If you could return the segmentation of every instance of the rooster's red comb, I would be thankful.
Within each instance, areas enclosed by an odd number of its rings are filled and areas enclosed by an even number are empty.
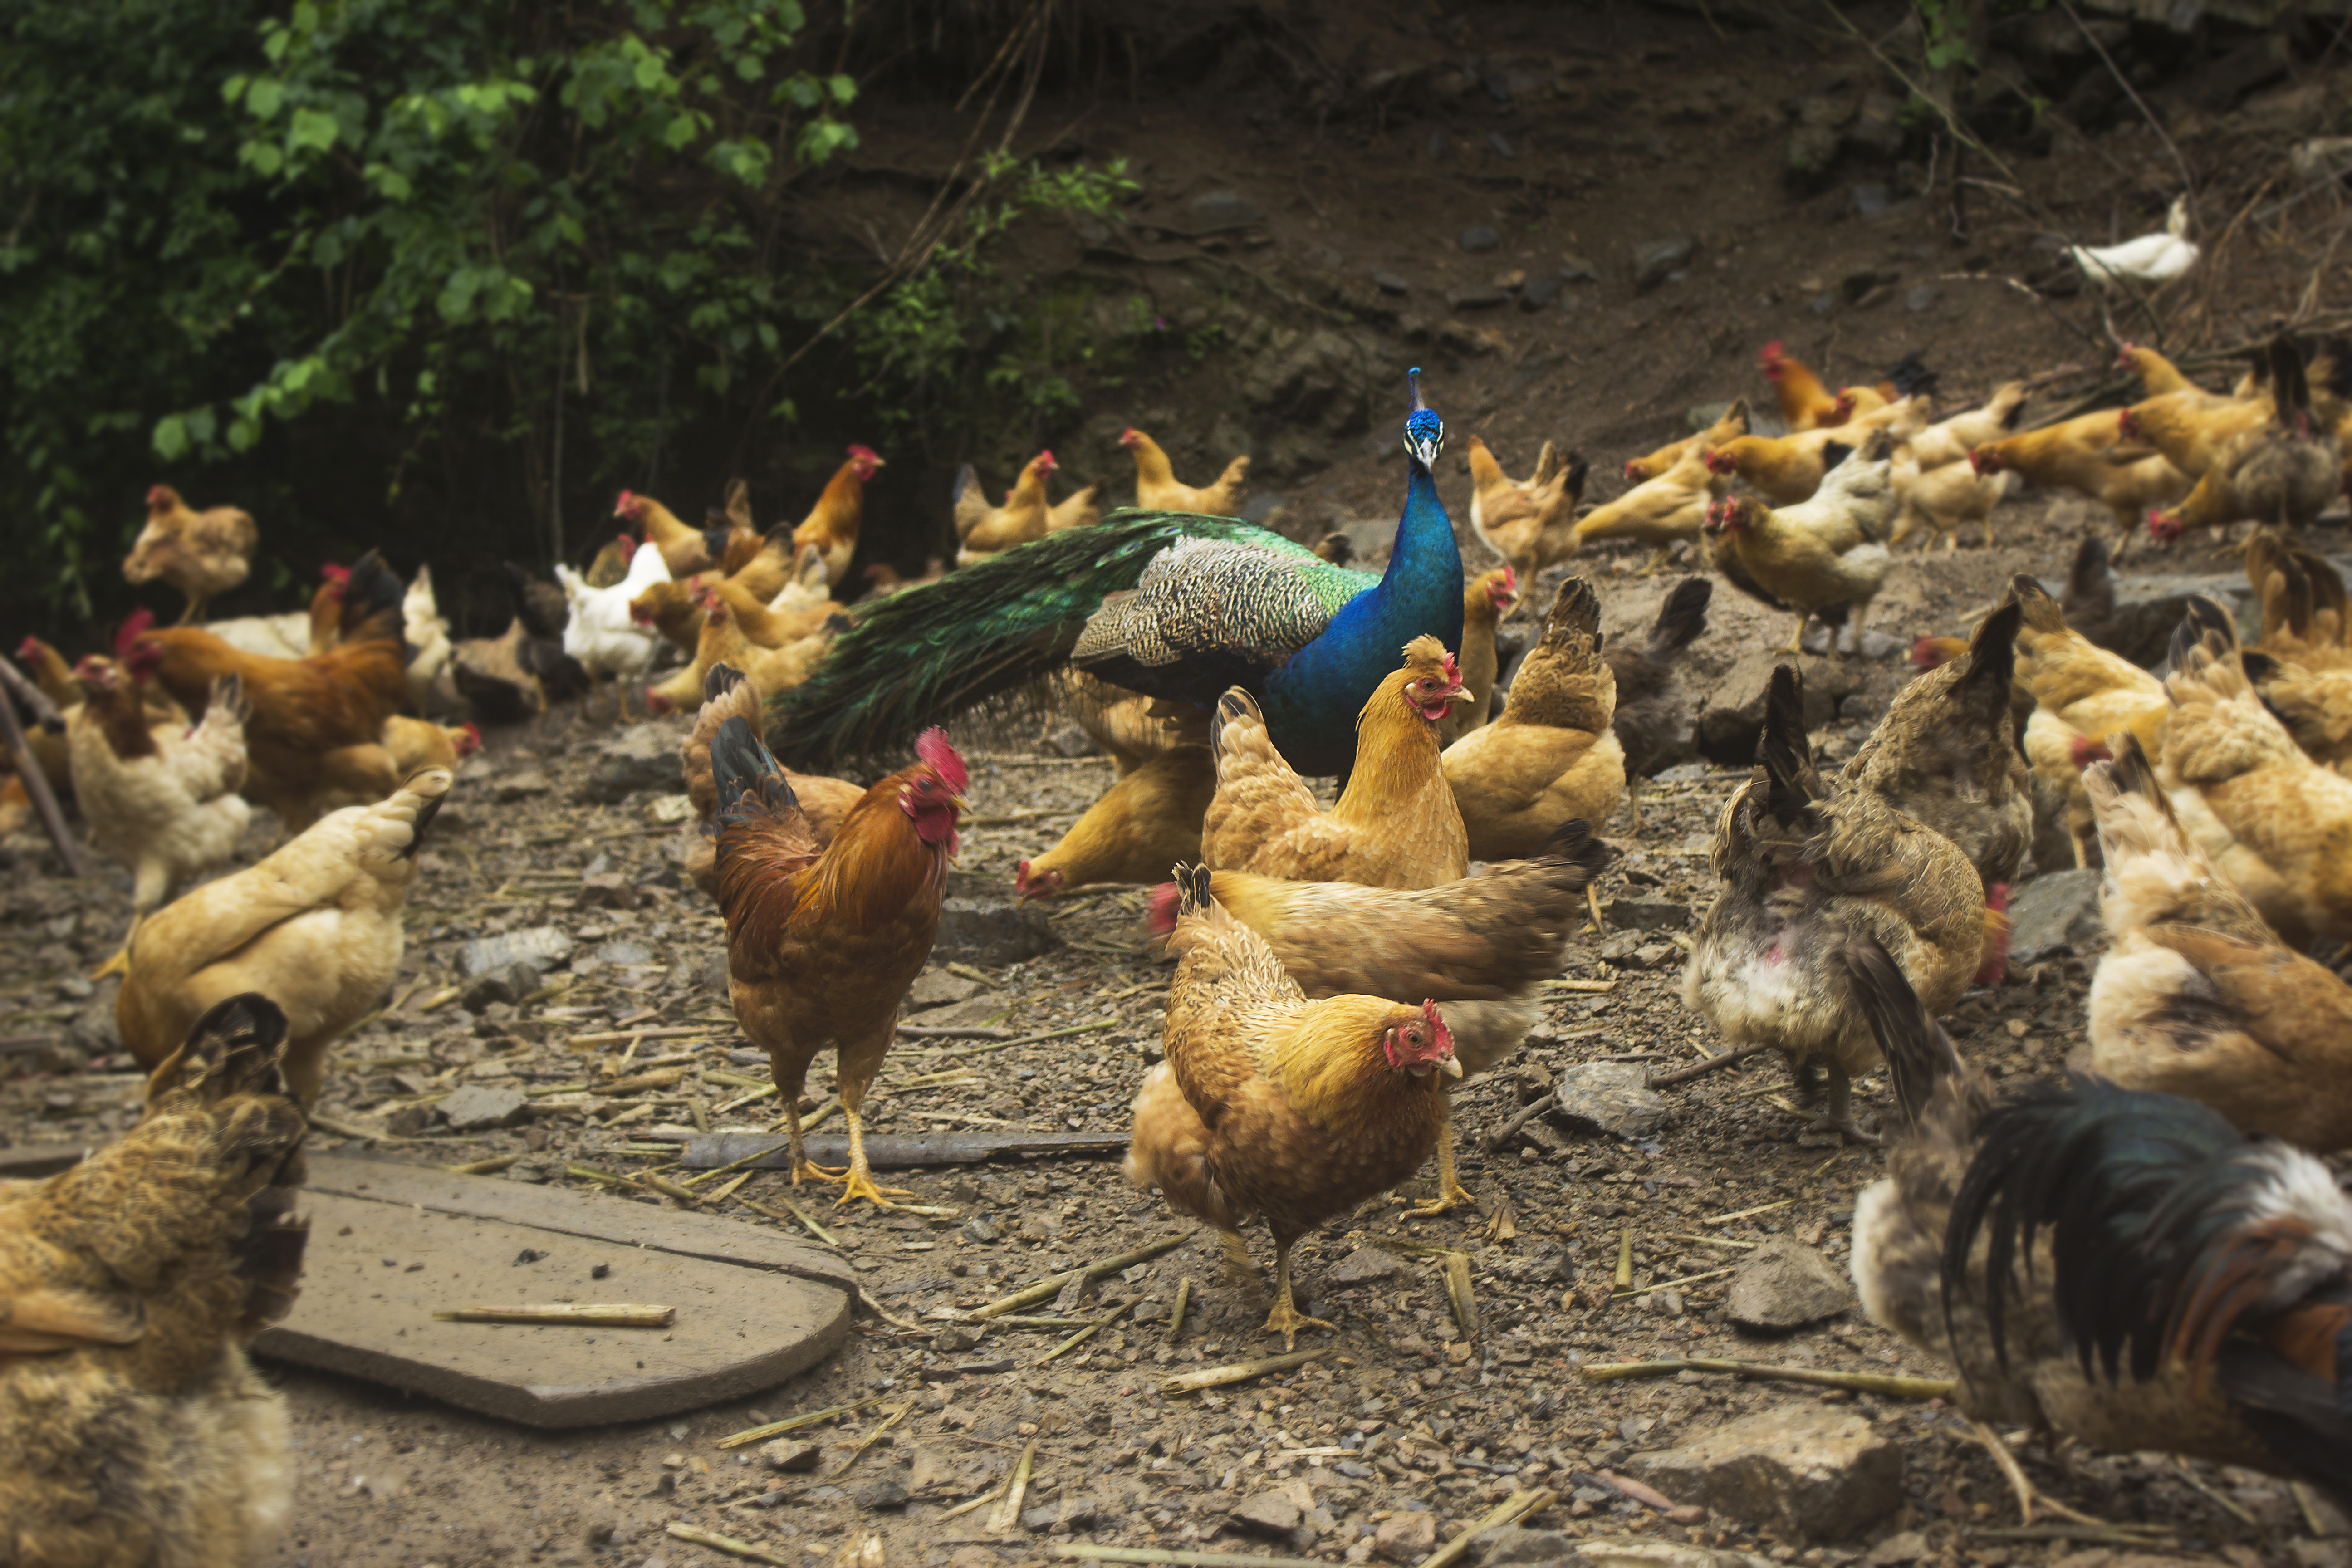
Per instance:
[[[923,731],[915,741],[915,750],[919,759],[935,771],[952,792],[961,795],[968,786],[969,777],[965,763],[950,742],[943,729],[933,727]]]
[[[878,453],[870,447],[860,444],[852,444],[847,448],[847,456],[854,460],[866,460],[879,466],[884,461]]]
[[[154,618],[152,612],[144,606],[132,611],[119,629],[114,641],[115,655],[118,658],[126,655],[134,644],[152,628]]]
[[[347,584],[352,574],[351,568],[336,563],[330,563],[321,564],[320,571],[321,576],[324,581],[340,584]]]
[[[1454,1041],[1451,1032],[1433,1000],[1423,1000],[1423,1014],[1433,1028],[1433,1055],[1441,1057],[1453,1055],[1454,1047]]]
[[[614,510],[614,515],[634,517],[635,499],[632,491],[625,489],[619,494]]]
[[[1774,371],[1786,353],[1784,342],[1775,339],[1764,345],[1761,353],[1761,363],[1768,375]]]

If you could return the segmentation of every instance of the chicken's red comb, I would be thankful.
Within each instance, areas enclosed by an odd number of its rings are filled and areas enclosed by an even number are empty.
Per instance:
[[[1460,671],[1456,657],[1449,652],[1443,655],[1443,669],[1449,683],[1460,685]]]
[[[31,661],[39,656],[41,646],[38,637],[28,633],[16,649],[16,658],[21,662]]]
[[[1504,575],[1503,585],[1507,593],[1517,593],[1517,584],[1515,568],[1507,564],[1503,568]]]
[[[2112,751],[2102,742],[2083,736],[2077,736],[2070,743],[2070,761],[2078,771],[2089,766],[2092,763],[2113,760]]]
[[[163,503],[164,498],[172,493],[167,486],[156,485],[150,488],[146,497],[146,504],[152,507]]]
[[[876,464],[881,464],[884,460],[878,453],[870,447],[860,444],[851,444],[847,448],[847,455],[850,458],[869,460]]]
[[[1454,1055],[1454,1038],[1433,999],[1424,1001],[1422,1013],[1433,1028],[1433,1056],[1438,1058]]]
[[[1761,352],[1761,362],[1763,372],[1769,378],[1778,379],[1781,359],[1785,359],[1785,345],[1783,342],[1777,340],[1767,342]]]
[[[1706,452],[1705,462],[1709,472],[1718,476],[1736,472],[1738,466],[1737,458],[1722,448],[1714,448]]]
[[[114,640],[115,656],[120,658],[128,653],[132,646],[152,628],[154,618],[152,612],[142,606],[133,611],[121,625]]]
[[[352,574],[351,568],[336,563],[330,563],[320,564],[320,575],[324,581],[339,584],[347,584]]]
[[[461,738],[454,742],[458,756],[462,759],[469,756],[481,749],[483,742],[479,729],[474,721],[468,721],[462,726]]]
[[[1148,927],[1154,934],[1164,937],[1173,933],[1181,904],[1181,894],[1177,884],[1172,881],[1155,886],[1148,895],[1145,920]]]
[[[613,515],[634,517],[636,499],[631,491],[625,489],[619,494]]]
[[[1054,471],[1058,466],[1050,449],[1041,451],[1032,462],[1032,467],[1042,465],[1045,470],[1048,472]]]
[[[961,795],[968,786],[969,777],[965,763],[950,742],[943,729],[933,727],[920,733],[914,743],[919,760],[933,768],[952,793]]]

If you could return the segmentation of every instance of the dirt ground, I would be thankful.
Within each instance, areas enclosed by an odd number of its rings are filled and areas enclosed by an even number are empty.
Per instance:
[[[1667,1091],[1668,1119],[1636,1142],[1543,1124],[1492,1154],[1479,1142],[1549,1073],[1608,1056],[1687,1064],[1717,1045],[1676,999],[1684,931],[1671,916],[1645,938],[1675,951],[1607,963],[1590,932],[1572,946],[1562,977],[1614,988],[1559,991],[1517,1061],[1456,1095],[1465,1181],[1515,1233],[1491,1241],[1480,1214],[1417,1220],[1381,1200],[1328,1226],[1299,1251],[1302,1306],[1341,1325],[1308,1368],[1202,1394],[1160,1394],[1169,1371],[1267,1355],[1263,1287],[1230,1282],[1201,1238],[1104,1281],[1085,1311],[1128,1309],[1087,1344],[1036,1365],[1071,1331],[940,1321],[1034,1279],[1183,1228],[1107,1159],[1029,1161],[895,1176],[939,1217],[839,1211],[804,1193],[877,1302],[832,1361],[760,1396],[641,1426],[539,1434],[352,1381],[273,1367],[296,1412],[297,1521],[277,1561],[304,1568],[477,1568],[529,1562],[655,1567],[725,1560],[665,1532],[678,1522],[751,1542],[783,1563],[1020,1568],[1070,1541],[1369,1561],[1383,1523],[1425,1512],[1442,1542],[1520,1486],[1552,1486],[1562,1529],[1759,1551],[1777,1562],[2000,1564],[2194,1557],[2323,1566],[2347,1563],[2343,1518],[2265,1478],[2148,1456],[2017,1453],[2038,1486],[2116,1529],[2018,1521],[1994,1462],[1944,1405],[1704,1376],[1590,1384],[1580,1363],[1691,1354],[1936,1378],[1944,1370],[1850,1310],[1773,1339],[1724,1322],[1726,1274],[1755,1243],[1791,1237],[1844,1268],[1853,1202],[1881,1156],[1802,1139],[1784,1066],[1766,1058]],[[2085,388],[2105,361],[2087,302],[2039,303],[1988,277],[2033,262],[2034,225],[1987,196],[1967,248],[1926,201],[1855,218],[1850,180],[1798,200],[1778,180],[1787,98],[1870,80],[1868,58],[1801,36],[1717,30],[1698,15],[1615,5],[1561,13],[1530,3],[1416,22],[1400,6],[1328,19],[1327,53],[1351,63],[1466,61],[1472,88],[1415,100],[1371,135],[1321,132],[1245,78],[1105,97],[1084,118],[1089,154],[1128,152],[1171,211],[1202,190],[1234,188],[1267,213],[1267,244],[1224,258],[1273,279],[1286,267],[1355,281],[1368,321],[1431,354],[1433,395],[1460,441],[1478,430],[1519,470],[1546,435],[1569,437],[1594,459],[1594,500],[1615,492],[1618,462],[1680,431],[1688,406],[1768,395],[1754,353],[1775,337],[1837,379],[1926,349],[1955,408],[2000,380],[2075,363]],[[665,1169],[679,1126],[771,1128],[772,1107],[725,1108],[766,1071],[734,1058],[717,915],[678,876],[679,830],[652,820],[656,792],[584,799],[609,724],[571,710],[490,737],[434,827],[408,908],[409,951],[390,1008],[342,1044],[320,1109],[330,1122],[407,1135],[315,1144],[444,1165],[519,1155],[499,1179],[564,1184],[571,1160],[624,1172]],[[1059,948],[1030,961],[939,977],[949,1020],[1061,1037],[990,1053],[905,1040],[869,1102],[875,1129],[1117,1130],[1158,1042],[1168,967],[1146,949],[1139,889],[1111,888],[1049,906]],[[37,839],[16,838],[0,870],[0,1037],[63,1026],[89,1065],[0,1082],[0,1145],[103,1139],[135,1118],[139,1080],[108,1036],[110,989],[77,978],[114,947],[128,915],[128,878],[113,866],[69,882]],[[1906,1503],[1855,1541],[1787,1540],[1719,1517],[1681,1525],[1592,1481],[1591,1474],[1741,1414],[1818,1399],[1856,1409],[1903,1449]],[[1108,762],[1053,752],[1034,726],[989,734],[963,726],[973,806],[956,882],[997,890],[1111,781]],[[1897,638],[1959,631],[2016,571],[2060,577],[2090,509],[2031,496],[1999,513],[1999,547],[1900,559],[1870,623]],[[1618,851],[1600,899],[1702,912],[1715,891],[1705,851],[1736,774],[1702,769],[1648,788],[1602,826]],[[2084,1037],[2084,955],[1969,993],[1950,1020],[1962,1052],[2000,1076],[2053,1075]],[[2159,139],[2132,124],[2025,163],[2040,192],[2108,237],[2135,233],[2172,173]],[[625,1055],[685,1057],[686,1076],[656,1098],[551,1110],[520,1128],[464,1137],[431,1126],[436,1098],[467,1082],[540,1089],[594,1077]],[[1393,419],[1361,438],[1320,436],[1271,477],[1301,532],[1396,511]],[[523,1008],[438,1006],[467,939],[552,923],[571,931],[578,956]],[[798,1435],[824,1445],[815,1474],[780,1474],[716,1439],[772,1419],[880,1395],[890,1400]],[[1787,635],[1784,621],[1725,589],[1689,664],[1692,689]],[[1546,310],[1465,305],[1455,333],[1441,299],[1576,255],[1602,264]],[[2194,307],[2209,337],[2281,307],[2287,263],[2254,256]],[[1645,628],[1674,574],[1636,579],[1630,554],[1577,563],[1601,587],[1611,637]],[[1885,656],[1822,741],[1832,762],[1860,741],[1908,666]],[[1673,280],[1637,293],[1626,247],[1676,231],[1697,237],[1696,258]],[[992,1533],[982,1499],[1036,1439],[1023,1527]],[[1414,1247],[1470,1254],[1480,1331],[1461,1331],[1432,1258]],[[1476,61],[1560,61],[1545,94],[1479,91]],[[703,1210],[765,1227],[782,1179],[764,1172]],[[1235,1507],[1269,1491],[1291,1495],[1301,1521],[1285,1540],[1233,1521]],[[940,129],[913,120],[868,136],[876,162],[936,150]],[[1217,388],[1158,388],[1205,453]],[[2126,569],[2228,573],[2231,560],[2196,544]],[[1483,223],[1508,233],[1499,251],[1465,253],[1453,237]],[[1865,1121],[1892,1109],[1883,1073],[1857,1088]],[[1632,1234],[1634,1291],[1611,1289],[1622,1234]],[[1468,480],[1449,462],[1444,500],[1466,521]],[[693,1031],[574,1048],[572,1035]],[[914,1405],[872,1447],[854,1448],[904,1398]],[[1373,268],[1406,279],[1402,305],[1370,284]],[[1172,1339],[1167,1312],[1187,1279],[1192,1306]],[[2208,128],[2255,146],[2260,124]]]

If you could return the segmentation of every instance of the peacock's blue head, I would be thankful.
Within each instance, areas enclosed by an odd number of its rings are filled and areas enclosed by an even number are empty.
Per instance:
[[[1425,467],[1433,467],[1442,450],[1444,438],[1444,427],[1441,417],[1427,406],[1419,384],[1420,371],[1417,367],[1408,372],[1408,380],[1412,400],[1412,408],[1406,424],[1403,439],[1406,450]]]

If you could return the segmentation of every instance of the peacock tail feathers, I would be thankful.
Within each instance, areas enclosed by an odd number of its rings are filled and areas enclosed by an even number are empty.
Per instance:
[[[1192,514],[1122,509],[1092,527],[1055,532],[924,584],[855,606],[850,624],[809,679],[771,703],[772,748],[788,766],[822,773],[904,755],[919,731],[993,700],[1042,700],[1043,679],[1066,664],[1087,622],[1110,595],[1134,590],[1151,562],[1172,543],[1188,539],[1232,542],[1328,570],[1310,551],[1250,523]]]

